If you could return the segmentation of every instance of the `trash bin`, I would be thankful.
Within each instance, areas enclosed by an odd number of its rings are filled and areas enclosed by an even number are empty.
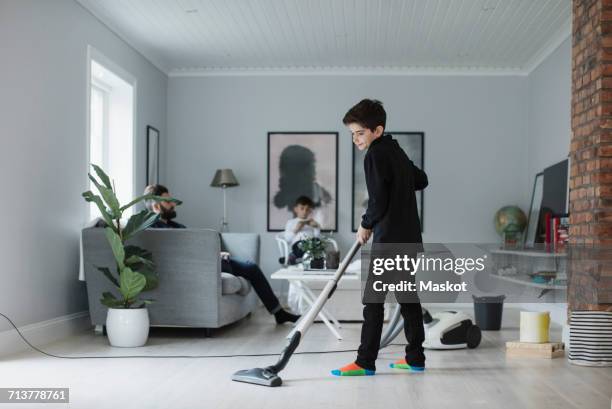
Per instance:
[[[503,307],[503,302],[505,298],[505,295],[493,296],[473,296],[475,317],[476,325],[482,330],[500,330],[501,326]]]

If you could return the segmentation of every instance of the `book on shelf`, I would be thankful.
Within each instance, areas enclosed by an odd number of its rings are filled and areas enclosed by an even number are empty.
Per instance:
[[[552,216],[551,229],[550,235],[552,239],[552,250],[555,252],[561,252],[565,251],[566,246],[569,240],[569,214],[557,214]]]

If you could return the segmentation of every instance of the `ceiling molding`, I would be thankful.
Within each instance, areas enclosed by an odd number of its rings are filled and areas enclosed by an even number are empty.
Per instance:
[[[572,20],[571,17],[565,21],[563,25],[543,47],[533,55],[525,65],[524,71],[528,74],[532,72],[541,64],[556,50],[557,50],[562,43],[572,35]]]
[[[174,70],[168,71],[168,76],[172,78],[191,77],[227,76],[354,76],[524,76],[529,73],[519,68],[458,67],[248,67],[244,68],[222,67],[215,68],[201,68]]]

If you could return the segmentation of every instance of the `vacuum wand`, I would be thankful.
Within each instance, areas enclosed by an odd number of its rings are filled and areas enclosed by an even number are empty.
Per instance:
[[[345,272],[349,264],[359,249],[361,245],[357,240],[352,246],[340,264],[334,275],[328,282],[317,298],[315,302],[309,310],[299,321],[293,335],[288,344],[282,352],[276,364],[263,368],[256,368],[238,371],[232,375],[232,380],[240,382],[250,383],[260,385],[274,387],[282,385],[282,380],[278,374],[285,367],[304,336],[327,301],[333,294],[341,277]]]

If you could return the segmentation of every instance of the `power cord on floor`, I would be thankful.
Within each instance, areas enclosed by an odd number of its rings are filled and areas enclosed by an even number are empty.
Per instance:
[[[279,353],[244,354],[212,355],[133,355],[111,356],[65,356],[52,354],[40,349],[29,342],[10,318],[2,313],[0,315],[6,319],[17,332],[23,341],[33,350],[50,357],[64,359],[107,359],[130,358],[207,358],[224,358],[247,357],[259,357],[278,356]],[[357,349],[343,349],[343,350],[309,351],[295,352],[294,355],[327,354],[332,353],[357,352]],[[403,346],[405,345],[392,343],[382,348],[383,349],[389,346]]]

